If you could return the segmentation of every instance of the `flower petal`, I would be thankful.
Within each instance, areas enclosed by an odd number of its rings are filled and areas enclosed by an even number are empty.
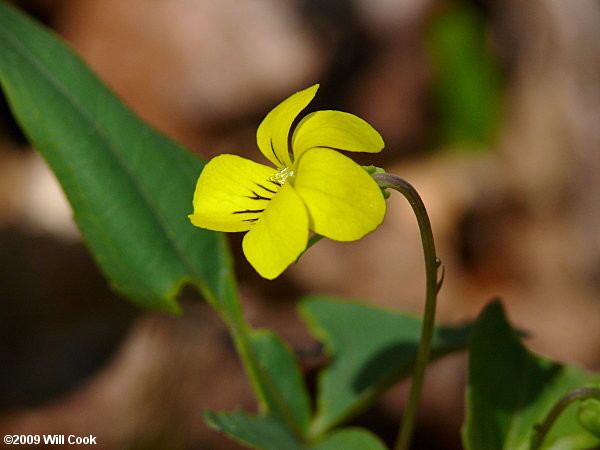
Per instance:
[[[279,186],[268,179],[277,172],[272,168],[235,155],[224,154],[216,157],[209,161],[201,173],[197,183],[193,199],[194,213],[188,216],[194,225],[200,227],[218,231],[230,232],[247,231],[259,217],[279,188]]]
[[[377,184],[365,170],[351,159],[331,149],[317,148],[304,152],[297,163],[294,187],[306,205],[309,215],[311,229],[317,233],[337,241],[351,241],[359,239],[367,233],[375,229],[382,221],[385,214],[386,204],[381,191]]]
[[[266,158],[279,168],[288,167],[292,165],[289,153],[288,144],[291,126],[298,115],[311,101],[314,97],[319,86],[318,84],[294,94],[282,102],[267,114],[257,130],[257,143],[259,148]]]
[[[243,252],[250,263],[261,276],[268,279],[273,279],[280,275],[290,264],[294,262],[306,247],[308,239],[308,215],[304,204],[290,183],[285,183],[274,197],[260,219],[252,227],[243,240]]]
[[[384,141],[378,132],[364,120],[352,114],[344,112],[327,110],[314,112],[308,115],[299,123],[294,132],[292,143],[295,158],[299,158],[304,151],[317,147],[323,147],[346,151],[376,153],[381,151],[384,147]]]

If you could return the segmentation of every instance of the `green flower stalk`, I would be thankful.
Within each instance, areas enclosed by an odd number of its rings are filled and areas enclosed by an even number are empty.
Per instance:
[[[438,279],[438,271],[442,262],[437,258],[431,224],[424,203],[415,188],[405,180],[397,176],[377,171],[372,175],[382,189],[393,189],[401,193],[409,202],[417,219],[423,248],[426,276],[426,287],[425,308],[419,348],[416,356],[415,367],[408,403],[404,413],[394,450],[407,450],[410,445],[416,421],[417,410],[420,400],[426,368],[430,359],[432,341],[435,327],[435,318],[437,299],[437,294],[442,285],[444,274],[443,265],[441,275]]]

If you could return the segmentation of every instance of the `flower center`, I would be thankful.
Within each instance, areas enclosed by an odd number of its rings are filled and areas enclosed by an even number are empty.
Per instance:
[[[273,175],[271,176],[270,180],[275,182],[280,185],[283,185],[288,178],[294,176],[294,171],[290,168],[286,167],[281,170],[277,172]]]

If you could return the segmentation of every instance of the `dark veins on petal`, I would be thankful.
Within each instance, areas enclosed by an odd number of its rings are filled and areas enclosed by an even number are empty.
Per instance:
[[[261,213],[265,210],[264,209],[254,210],[246,209],[248,210],[244,210],[234,211],[233,214],[237,214],[252,213]]]
[[[270,201],[277,192],[277,190],[273,190],[268,188],[262,184],[255,182],[256,185],[265,191],[273,195],[266,197],[257,193],[256,191],[250,189],[251,195],[245,197],[255,200],[263,200]],[[234,211],[233,214],[261,214],[266,209],[262,208],[263,209],[250,209]],[[258,216],[253,218],[243,219],[241,221],[250,222],[255,222],[259,220]],[[271,180],[266,181],[270,181],[277,186],[277,189],[282,186],[279,182]]]
[[[244,210],[234,211],[233,214],[258,214],[263,213],[264,209],[253,210],[247,209],[248,210]],[[251,218],[247,219],[243,219],[242,221],[249,222],[255,222],[260,218]]]
[[[284,166],[284,164],[277,155],[275,151],[272,139],[271,138],[270,143],[271,149],[274,156],[277,161],[283,166]]]
[[[248,196],[246,197],[255,200],[271,200],[271,198],[269,197],[265,197],[258,194],[255,191],[251,190],[251,191],[253,195],[252,196]]]
[[[271,194],[276,194],[277,191],[270,189],[259,183],[255,183],[257,186],[263,189],[268,192],[273,193]],[[279,185],[277,186],[281,186],[281,185],[273,181],[272,181],[273,183]],[[269,181],[271,181],[270,179]]]

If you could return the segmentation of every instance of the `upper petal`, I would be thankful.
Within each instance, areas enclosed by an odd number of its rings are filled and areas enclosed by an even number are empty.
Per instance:
[[[304,117],[295,129],[292,140],[292,147],[294,151],[294,155],[297,159],[306,150],[317,147],[323,147],[346,151],[375,153],[381,151],[384,147],[384,142],[380,134],[364,120],[350,113],[326,110],[314,112]]]
[[[189,217],[192,223],[196,226],[213,230],[228,232],[247,231],[258,218],[280,186],[268,180],[277,172],[269,167],[235,155],[224,154],[216,157],[209,161],[201,173],[196,186],[193,201],[194,212]]]
[[[382,221],[385,214],[386,204],[379,186],[365,170],[351,159],[331,149],[315,148],[305,152],[297,162],[294,187],[305,203],[309,214],[310,228],[317,233],[338,241],[351,241],[359,239],[367,233],[375,229]]]
[[[291,126],[298,115],[311,101],[314,97],[319,86],[318,84],[294,94],[282,102],[267,114],[257,130],[257,143],[259,148],[266,158],[279,168],[288,167],[292,166],[289,152],[288,143]]]
[[[308,215],[304,204],[290,183],[285,183],[274,197],[259,220],[243,238],[243,252],[250,263],[261,276],[268,279],[273,279],[280,275],[290,264],[294,262],[306,247],[308,239]]]

